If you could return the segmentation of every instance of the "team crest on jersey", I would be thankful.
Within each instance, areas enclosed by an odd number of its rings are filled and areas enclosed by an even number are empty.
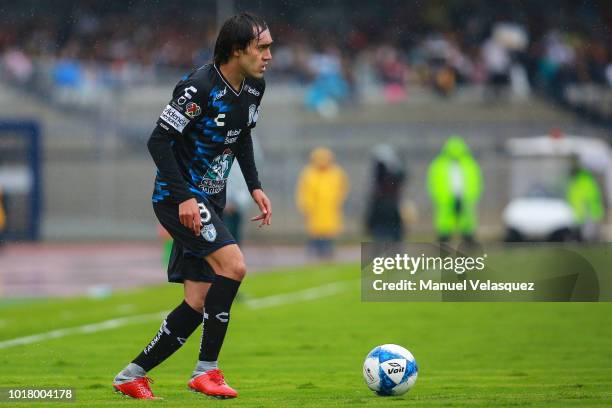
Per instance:
[[[207,224],[202,227],[201,234],[204,239],[209,242],[214,242],[217,236],[217,232],[215,226],[212,224]]]
[[[247,126],[249,126],[256,123],[258,119],[259,112],[259,108],[256,104],[251,104],[249,107],[249,116]]]
[[[186,105],[185,112],[186,115],[192,119],[196,117],[201,114],[201,110],[200,106],[193,102],[190,102],[190,103]]]
[[[214,158],[210,165],[208,170],[202,179],[199,186],[206,194],[216,194],[222,191],[226,184],[226,182],[230,172],[234,157],[234,156],[230,148],[226,148],[221,155]]]

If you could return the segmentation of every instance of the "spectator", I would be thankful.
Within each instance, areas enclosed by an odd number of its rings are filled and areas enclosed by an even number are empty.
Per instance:
[[[482,190],[482,180],[481,169],[471,153],[468,146],[461,137],[454,135],[449,138],[439,154],[430,165],[427,178],[428,191],[433,204],[434,222],[439,242],[448,242],[456,232],[460,233],[464,242],[473,244],[475,231],[477,226],[477,206]]]
[[[6,228],[6,215],[4,207],[4,198],[3,193],[2,186],[0,186],[0,247],[4,245],[5,241],[4,239],[4,235]]]
[[[337,115],[339,109],[338,105],[348,97],[349,93],[348,84],[343,75],[341,59],[339,50],[335,47],[330,46],[323,52],[313,55],[311,61],[310,68],[314,75],[314,79],[310,86],[306,96],[305,104],[308,109],[316,111],[323,117],[332,117]]]
[[[33,73],[33,66],[29,57],[19,49],[9,49],[4,56],[4,64],[9,80],[14,81],[19,84],[27,85],[31,80]]]
[[[297,208],[304,215],[306,228],[309,238],[309,252],[320,258],[329,258],[333,256],[333,240],[342,232],[343,205],[349,189],[348,179],[343,169],[335,163],[333,154],[328,148],[316,148],[311,152],[310,163],[302,170],[297,184],[296,195]]]
[[[375,242],[401,242],[404,235],[404,227],[400,211],[401,193],[406,177],[401,161],[393,148],[386,144],[379,144],[373,150],[373,175],[372,184],[366,216],[366,229]]]
[[[566,194],[573,211],[578,237],[582,241],[593,241],[597,239],[599,235],[599,225],[603,219],[605,211],[601,191],[594,175],[587,169],[580,165],[579,158],[573,158]]]

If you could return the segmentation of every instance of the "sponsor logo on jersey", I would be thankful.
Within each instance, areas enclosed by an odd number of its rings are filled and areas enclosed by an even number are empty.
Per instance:
[[[189,92],[197,93],[197,88],[190,86],[184,90],[184,95],[180,96],[177,101],[179,105],[184,105],[186,101],[191,99],[192,97],[191,93]]]
[[[249,116],[247,126],[249,126],[256,123],[258,119],[259,112],[259,108],[256,104],[251,104],[249,107]]]
[[[236,142],[238,137],[240,134],[242,130],[243,129],[236,129],[234,130],[230,130],[228,131],[225,139],[224,144],[230,144]]]
[[[216,101],[220,99],[227,94],[227,87],[224,87],[223,90],[220,91],[216,93],[214,97],[214,101]]]
[[[160,116],[161,119],[176,130],[182,132],[186,126],[189,122],[189,120],[173,107],[168,104]]]
[[[200,106],[193,102],[190,102],[190,103],[186,105],[185,112],[186,115],[193,119],[194,118],[201,114],[201,110]]]
[[[199,186],[206,194],[216,194],[222,191],[226,184],[227,179],[229,175],[234,156],[230,148],[226,148],[222,154],[214,158],[209,167],[208,170],[200,182]]]
[[[245,83],[245,88],[247,91],[249,93],[253,95],[258,97],[260,96],[260,92],[256,89],[246,84]]]
[[[224,113],[219,113],[215,118],[214,120],[215,124],[219,127],[223,127],[225,124],[226,123],[222,120],[226,117],[226,114]]]
[[[215,226],[212,224],[207,224],[203,226],[201,231],[201,235],[206,241],[211,242],[215,241],[217,234]]]

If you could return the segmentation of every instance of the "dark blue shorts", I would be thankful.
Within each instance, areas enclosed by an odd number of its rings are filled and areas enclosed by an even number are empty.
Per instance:
[[[168,266],[168,282],[182,283],[185,279],[204,282],[213,282],[215,274],[212,268],[204,258],[208,255],[224,246],[237,243],[222,221],[222,210],[216,209],[208,203],[199,201],[200,213],[202,220],[201,234],[197,236],[192,231],[181,224],[178,214],[178,204],[161,202],[153,204],[154,211],[160,223],[173,238],[173,245]]]

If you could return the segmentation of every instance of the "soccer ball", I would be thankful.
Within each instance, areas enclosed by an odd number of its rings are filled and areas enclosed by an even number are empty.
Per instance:
[[[367,356],[363,368],[363,375],[368,387],[377,394],[381,396],[402,395],[412,388],[416,381],[418,373],[418,368],[415,360],[412,354],[406,349],[400,346],[393,344],[385,344],[374,348]]]

